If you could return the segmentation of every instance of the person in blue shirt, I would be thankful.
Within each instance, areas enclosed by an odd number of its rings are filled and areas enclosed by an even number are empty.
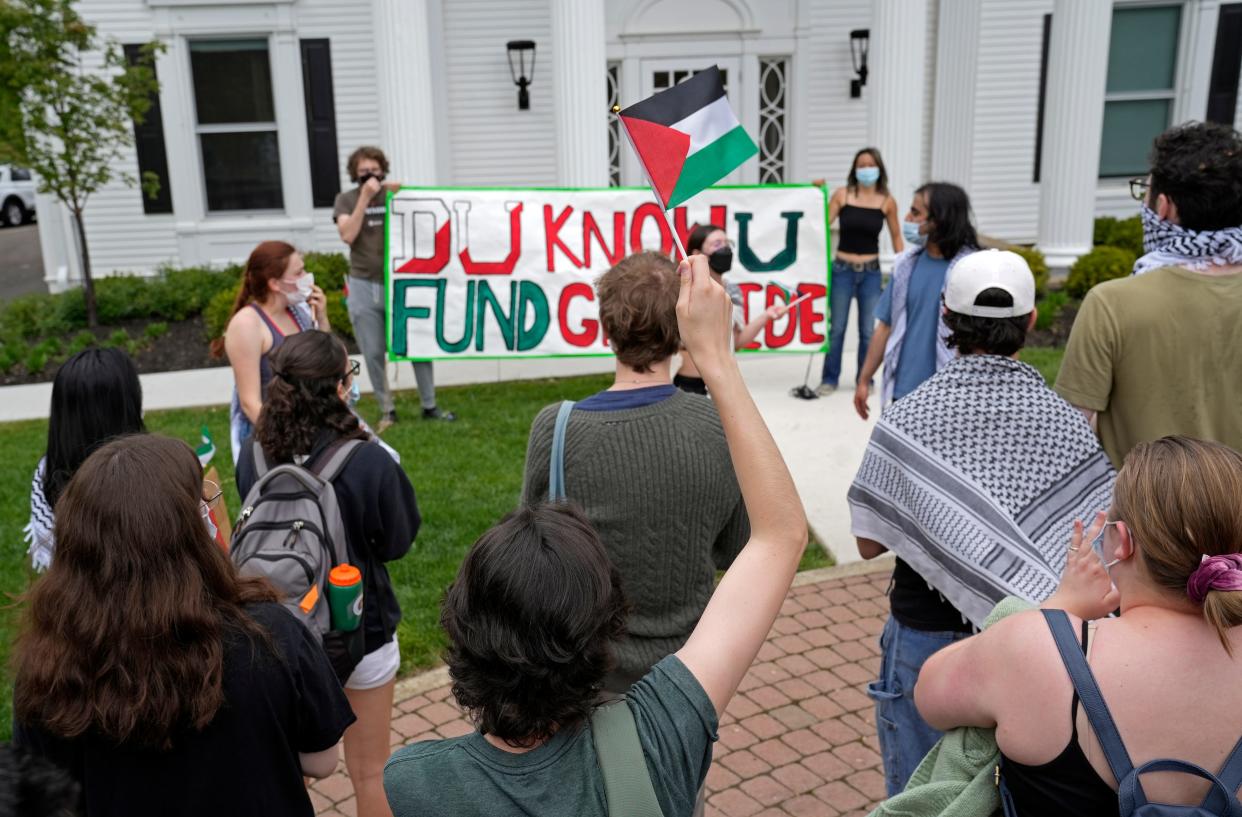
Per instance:
[[[962,188],[948,183],[928,183],[916,190],[908,213],[902,225],[903,236],[911,248],[896,258],[889,287],[884,291],[876,308],[877,322],[857,384],[854,399],[855,408],[861,419],[868,419],[871,378],[884,362],[881,407],[911,392],[954,357],[945,342],[948,333],[941,319],[941,296],[949,269],[961,258],[979,249],[968,196]]]

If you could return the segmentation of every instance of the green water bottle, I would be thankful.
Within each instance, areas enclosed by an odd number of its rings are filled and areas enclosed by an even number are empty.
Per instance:
[[[340,631],[353,631],[360,625],[363,607],[363,590],[361,573],[357,567],[349,564],[342,564],[335,567],[329,573],[328,592],[332,629]]]

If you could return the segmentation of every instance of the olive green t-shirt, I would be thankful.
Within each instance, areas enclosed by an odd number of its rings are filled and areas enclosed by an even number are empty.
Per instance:
[[[384,786],[394,817],[609,817],[604,785],[589,725],[577,730],[563,730],[547,742],[525,753],[511,753],[492,745],[478,731],[456,738],[416,743],[398,750],[385,765]],[[690,671],[675,655],[664,658],[626,694],[660,810],[668,817],[690,814],[711,764],[712,746],[717,736],[717,717],[710,699]]]
[[[382,189],[372,199],[367,207],[362,226],[350,249],[350,275],[372,281],[382,281],[384,276],[383,255],[384,250],[385,208],[386,193]],[[334,202],[333,219],[335,224],[339,216],[352,214],[360,194],[360,188],[354,188],[338,193]]]
[[[1088,292],[1073,326],[1055,388],[1070,404],[1098,412],[1098,432],[1103,446],[1117,469],[1137,444],[1176,434],[1217,441],[1242,451],[1242,273],[1214,277],[1178,267],[1163,267],[1141,275],[1099,284]]]

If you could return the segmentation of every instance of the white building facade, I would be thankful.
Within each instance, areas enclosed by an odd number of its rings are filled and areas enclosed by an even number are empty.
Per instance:
[[[392,160],[391,177],[415,185],[508,186],[594,186],[643,184],[641,174],[608,112],[612,104],[628,105],[712,63],[724,70],[731,104],[762,150],[727,182],[788,183],[824,178],[834,187],[843,183],[856,149],[872,144],[882,151],[899,206],[904,212],[914,188],[928,180],[952,181],[968,189],[980,231],[995,238],[1041,246],[1053,267],[1066,265],[1091,246],[1093,216],[1135,214],[1126,179],[1144,174],[1152,137],[1171,124],[1193,119],[1242,124],[1242,3],[1213,0],[216,0],[80,0],[79,11],[105,35],[128,45],[159,39],[167,48],[157,61],[159,97],[126,160],[130,173],[156,172],[163,184],[156,200],[118,183],[94,196],[85,215],[93,266],[101,275],[242,260],[263,239],[285,239],[305,250],[344,251],[331,218],[332,198],[350,185],[345,160],[358,145],[379,144]],[[38,202],[47,281],[56,290],[79,277],[69,218],[44,195]],[[534,42],[529,109],[519,110],[506,44],[519,39]],[[850,33],[867,30],[866,84],[852,97],[856,63]]]

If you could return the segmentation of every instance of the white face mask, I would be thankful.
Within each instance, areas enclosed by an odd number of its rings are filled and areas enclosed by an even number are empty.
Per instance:
[[[289,302],[294,305],[305,303],[313,291],[314,283],[314,278],[313,273],[306,273],[294,280],[295,290],[292,292],[287,292],[286,296]]]
[[[200,513],[212,540],[214,541],[217,539],[218,529],[211,517],[210,511],[206,504],[200,504]]]
[[[920,224],[907,221],[902,221],[902,234],[904,239],[912,245],[921,247],[926,244],[927,236],[920,233]]]

